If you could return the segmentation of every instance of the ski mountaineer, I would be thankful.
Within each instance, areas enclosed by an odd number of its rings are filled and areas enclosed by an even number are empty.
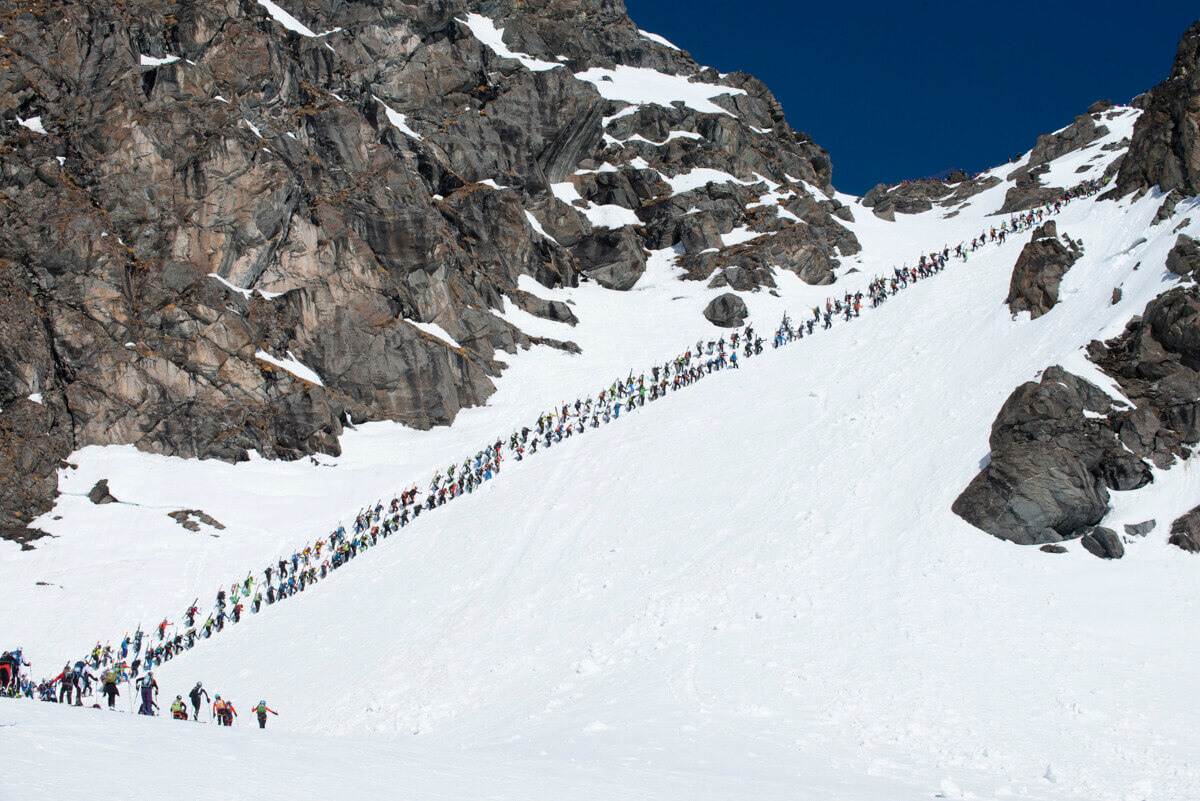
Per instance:
[[[189,696],[193,706],[193,719],[199,721],[199,713],[201,706],[201,696],[203,695],[206,705],[210,699],[207,693],[202,687],[202,683],[198,681],[193,689],[190,691]]]
[[[224,726],[228,727],[233,725],[233,719],[237,714],[232,703],[222,700],[219,694],[214,697],[213,709],[212,709],[214,717],[218,720],[218,724]]]
[[[154,716],[154,711],[157,707],[154,697],[158,690],[158,686],[152,671],[148,670],[146,674],[139,682],[140,693],[142,702],[138,714],[150,716]]]
[[[265,729],[268,712],[273,715],[278,715],[278,713],[268,707],[264,699],[255,708],[256,713],[260,729]]]
[[[105,681],[103,687],[103,693],[107,698],[109,710],[114,710],[117,696],[119,695],[119,691],[114,673],[110,671],[110,673],[105,675]]]
[[[187,720],[186,706],[181,695],[178,695],[170,707],[172,714],[172,718],[176,720]]]

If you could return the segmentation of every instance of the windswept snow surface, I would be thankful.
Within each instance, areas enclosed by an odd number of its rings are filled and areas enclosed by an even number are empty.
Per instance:
[[[1012,388],[1054,362],[1078,369],[1086,342],[1113,334],[1177,279],[1163,268],[1179,219],[1200,220],[1200,203],[1182,201],[1173,221],[1148,227],[1162,197],[1153,193],[1137,202],[1074,201],[1056,218],[1059,230],[1084,241],[1085,255],[1064,277],[1058,306],[1038,320],[1012,319],[1002,301],[1026,233],[980,251],[848,322],[747,362],[504,469],[475,493],[429,513],[299,596],[270,607],[155,671],[167,699],[199,680],[239,705],[242,729],[229,730],[23,702],[1,702],[0,792],[17,797],[143,798],[176,777],[204,797],[294,797],[296,786],[360,797],[563,799],[999,799],[1192,801],[1200,784],[1200,587],[1196,558],[1165,543],[1171,518],[1197,502],[1200,474],[1189,462],[1161,472],[1146,490],[1115,494],[1107,526],[1158,518],[1159,527],[1116,562],[1097,560],[1073,542],[1060,557],[998,541],[954,517],[949,506],[987,457],[989,425]],[[521,280],[540,297],[572,303],[578,327],[531,318],[530,333],[578,341],[582,356],[541,348],[514,355],[487,406],[464,411],[452,428],[421,432],[375,423],[346,432],[342,455],[282,464],[255,458],[242,465],[169,459],[126,448],[84,448],[61,473],[62,499],[37,525],[56,535],[28,553],[0,543],[0,602],[6,610],[3,647],[23,645],[40,678],[102,639],[178,617],[195,595],[207,609],[216,590],[327,532],[367,503],[419,481],[561,402],[584,396],[718,334],[699,315],[718,290],[678,281],[671,250],[651,254],[646,274],[628,294],[588,285],[555,291]],[[835,287],[810,287],[780,269],[778,294],[744,293],[757,330],[768,336],[785,308],[800,320],[814,304],[995,224],[1006,186],[979,195],[948,221],[943,208],[888,224],[858,206],[852,225],[865,248]],[[174,509],[203,509],[228,527],[189,533],[165,515]],[[250,729],[249,707],[263,697],[280,713],[265,732]],[[102,477],[121,503],[93,506],[85,494]]]
[[[321,386],[325,386],[319,375],[312,369],[304,365],[288,350],[286,358],[282,359],[275,357],[263,350],[257,350],[256,358],[274,365],[302,379]]]
[[[638,33],[642,37],[660,44],[675,50],[679,50],[681,49],[660,35],[639,29]]]
[[[409,126],[407,122],[407,116],[394,110],[376,96],[375,99],[384,109],[390,123],[404,134],[418,141],[423,140],[423,137]]]
[[[546,71],[564,66],[560,63],[547,62],[525,54],[512,51],[503,41],[504,29],[496,25],[495,21],[476,13],[471,13],[464,19],[459,21],[466,25],[476,38],[500,57],[514,59],[531,71]]]
[[[443,328],[439,325],[435,323],[425,323],[412,320],[406,320],[406,322],[428,334],[441,340],[455,348],[461,348],[461,345]]]
[[[654,104],[670,107],[674,102],[681,102],[686,106],[702,113],[734,115],[712,102],[712,98],[723,95],[735,95],[746,94],[745,90],[720,85],[689,81],[687,76],[665,74],[652,69],[617,65],[612,69],[597,67],[575,74],[576,78],[594,84],[603,98],[623,101],[639,105]],[[605,124],[616,116],[606,119]]]
[[[170,64],[180,60],[179,56],[170,55],[160,58],[144,54],[140,54],[140,64],[143,66],[161,66]]]
[[[272,18],[287,29],[309,38],[316,38],[317,34],[306,26],[293,16],[271,0],[257,0],[257,3],[265,8]]]

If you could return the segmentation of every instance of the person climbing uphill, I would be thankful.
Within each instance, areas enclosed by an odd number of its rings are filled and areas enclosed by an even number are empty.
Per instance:
[[[256,713],[260,729],[265,729],[268,712],[273,715],[278,715],[278,713],[268,707],[264,699],[255,708]]]
[[[213,715],[219,725],[228,727],[233,725],[233,718],[237,716],[236,711],[231,702],[223,700],[219,694],[215,695],[212,709]]]

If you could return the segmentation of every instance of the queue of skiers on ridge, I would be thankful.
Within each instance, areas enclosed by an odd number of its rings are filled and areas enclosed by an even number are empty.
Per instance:
[[[84,697],[93,697],[92,708],[101,708],[99,697],[106,699],[108,710],[116,710],[121,684],[133,685],[129,699],[132,712],[133,697],[137,698],[137,714],[151,716],[162,714],[158,701],[160,689],[152,670],[147,669],[141,677],[136,677],[141,661],[138,657],[142,636],[140,630],[136,639],[132,641],[134,658],[132,665],[116,659],[111,648],[95,649],[86,659],[64,665],[62,672],[53,679],[43,680],[35,686],[32,681],[22,675],[21,668],[31,666],[23,657],[20,648],[0,654],[0,697],[24,697],[49,702],[84,707]],[[210,697],[200,681],[188,693],[191,713],[182,693],[178,694],[168,708],[173,719],[201,721],[201,709],[211,710],[209,721],[225,726],[232,726],[238,715],[233,703],[218,694]],[[260,728],[266,728],[267,714],[278,715],[263,700],[253,707]]]
[[[203,620],[198,598],[182,613],[183,627],[163,618],[147,636],[139,627],[132,637],[127,633],[117,648],[97,642],[87,658],[65,666],[59,675],[36,684],[21,675],[21,649],[5,653],[0,661],[0,695],[70,703],[73,694],[78,707],[96,685],[114,709],[119,683],[136,682],[141,703],[140,714],[156,713],[158,689],[151,669],[192,648],[196,643],[240,622],[248,610],[252,614],[297,595],[424,514],[475,490],[499,474],[506,455],[518,462],[631,412],[716,372],[739,367],[739,352],[743,360],[763,353],[764,339],[748,324],[742,332],[706,341],[702,339],[671,360],[638,375],[615,379],[593,396],[562,404],[539,416],[534,426],[525,426],[486,444],[473,455],[435,472],[423,494],[416,483],[391,499],[360,511],[348,532],[344,526],[266,567],[216,591],[213,605]],[[849,292],[812,309],[812,319],[795,322],[785,313],[771,344],[776,348],[813,334],[817,325],[827,330],[839,316],[848,321],[860,315],[864,299],[875,307],[911,284],[942,271],[951,257],[967,262],[969,254],[991,243],[1003,244],[1008,235],[1027,231],[1063,209],[1071,200],[1096,194],[1108,183],[1107,179],[1083,182],[1042,207],[1015,215],[964,244],[922,255],[915,267],[903,266],[871,281],[866,292]],[[212,719],[229,726],[237,714],[231,703],[215,696]],[[198,682],[191,692],[192,719],[198,719],[201,696],[208,696]],[[189,719],[180,695],[170,707],[175,718]],[[263,700],[254,709],[263,728],[270,710]]]

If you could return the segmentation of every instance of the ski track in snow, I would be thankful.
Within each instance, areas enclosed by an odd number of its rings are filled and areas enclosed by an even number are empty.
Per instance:
[[[1162,195],[1133,202],[1074,201],[1054,220],[1086,250],[1063,281],[1060,304],[1039,320],[1012,319],[1002,301],[1025,234],[918,283],[859,319],[719,374],[530,460],[505,463],[504,477],[418,521],[297,598],[246,620],[155,671],[168,699],[200,679],[239,705],[242,729],[229,730],[22,702],[0,702],[0,790],[24,797],[147,798],[179,782],[209,796],[349,793],[352,797],[503,798],[823,799],[980,798],[1191,801],[1200,782],[1200,706],[1197,701],[1200,596],[1194,558],[1165,543],[1171,518],[1194,505],[1200,475],[1190,463],[1156,473],[1150,488],[1114,495],[1106,526],[1157,518],[1160,526],[1118,562],[1099,561],[1077,546],[1059,557],[995,540],[952,515],[949,505],[985,459],[991,421],[1013,388],[1055,362],[1080,370],[1080,347],[1113,334],[1175,280],[1163,266],[1177,222],[1198,209],[1184,201],[1173,220],[1148,228]],[[645,277],[627,294],[589,286],[551,291],[523,278],[522,289],[572,303],[581,324],[569,330],[584,356],[539,349],[515,355],[488,406],[464,411],[452,428],[419,433],[381,422],[346,432],[342,456],[288,464],[187,462],[119,448],[84,448],[61,473],[63,498],[37,525],[56,535],[30,552],[0,549],[0,605],[24,613],[6,618],[1,647],[23,645],[39,679],[124,620],[151,626],[163,615],[334,528],[337,521],[560,402],[586,396],[652,354],[671,355],[717,289],[678,282],[669,251],[653,254]],[[977,195],[951,220],[942,208],[887,224],[857,205],[852,228],[865,248],[834,287],[809,287],[779,270],[779,296],[744,294],[757,329],[862,286],[904,257],[955,244],[991,226],[1007,186]],[[1109,122],[1110,137],[1055,162],[1046,183],[1068,186],[1103,172],[1073,173],[1109,142],[1128,134],[1136,113]],[[175,509],[205,509],[229,528],[189,533],[165,515]],[[262,696],[281,714],[263,737],[247,711]],[[100,477],[122,503],[94,507],[84,496]],[[531,335],[569,329],[530,317]]]

